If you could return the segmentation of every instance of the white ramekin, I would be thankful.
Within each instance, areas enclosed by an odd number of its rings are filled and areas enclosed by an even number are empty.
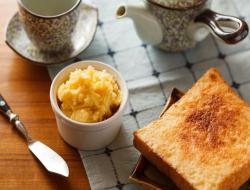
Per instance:
[[[72,146],[78,149],[83,150],[93,150],[102,148],[106,146],[112,142],[117,135],[120,129],[122,122],[122,116],[127,104],[128,96],[128,90],[125,81],[117,70],[108,65],[97,61],[89,60],[87,61],[81,61],[70,65],[66,67],[57,74],[52,82],[50,90],[50,100],[52,108],[55,114],[58,129],[60,134],[65,141]],[[80,69],[84,69],[91,64],[95,69],[100,70],[105,70],[114,76],[120,88],[122,95],[122,99],[121,104],[119,108],[115,114],[109,118],[101,122],[93,123],[84,123],[73,120],[64,115],[58,105],[57,92],[59,86],[68,79],[70,72],[71,72],[78,68]]]

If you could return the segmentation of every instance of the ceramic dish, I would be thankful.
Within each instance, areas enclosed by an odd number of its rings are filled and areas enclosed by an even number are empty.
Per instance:
[[[40,64],[38,65],[44,66],[61,63],[69,60],[77,56],[89,46],[93,39],[97,28],[98,12],[97,8],[92,5],[82,3],[81,8],[79,19],[77,23],[76,27],[71,39],[72,43],[71,47],[67,48],[62,51],[56,53],[40,51],[39,49],[32,44],[25,32],[21,22],[19,14],[17,13],[12,17],[7,26],[6,31],[6,41],[5,39],[6,44],[18,54],[33,63]]]
[[[127,104],[128,96],[128,90],[125,81],[119,73],[115,69],[108,65],[97,61],[81,61],[70,65],[65,68],[56,75],[51,85],[50,92],[50,97],[51,105],[56,117],[57,125],[60,134],[65,141],[69,144],[78,149],[83,150],[93,150],[102,148],[106,146],[111,143],[118,133],[120,129],[122,122],[122,116]],[[112,116],[105,120],[100,122],[94,123],[84,123],[73,120],[65,116],[59,107],[57,97],[57,91],[59,86],[68,79],[70,72],[75,71],[75,69],[86,69],[89,65],[93,66],[97,70],[105,70],[113,76],[117,82],[122,94],[122,99],[119,108]]]
[[[138,160],[134,169],[130,177],[129,178],[130,181],[141,186],[145,187],[146,189],[157,190],[178,190],[178,188],[171,179],[167,176],[163,174],[154,166],[144,157],[141,155]],[[184,93],[179,90],[175,88],[174,88],[171,93],[165,106],[161,114],[160,113],[160,117],[164,114],[169,107],[181,98],[184,94]],[[250,188],[250,180],[249,180],[238,190],[249,190]]]

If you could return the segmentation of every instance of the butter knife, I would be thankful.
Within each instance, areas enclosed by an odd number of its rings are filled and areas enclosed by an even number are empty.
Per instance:
[[[9,119],[10,123],[14,125],[17,130],[24,136],[27,141],[29,150],[33,153],[48,171],[57,174],[67,177],[69,176],[69,169],[66,162],[65,161],[62,157],[53,150],[44,144],[39,141],[32,139],[29,135],[24,125],[20,120],[17,114],[13,113],[5,100],[1,94],[0,95],[0,109],[3,114]]]

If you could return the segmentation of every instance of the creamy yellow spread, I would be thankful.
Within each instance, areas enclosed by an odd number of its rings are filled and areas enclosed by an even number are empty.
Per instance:
[[[121,92],[113,76],[104,70],[100,71],[96,70],[93,66],[89,66],[85,70],[77,69],[70,73],[69,79],[64,83],[60,85],[57,95],[59,100],[61,103],[60,107],[63,113],[70,118],[77,121],[90,123],[103,121],[113,115],[118,108],[121,102]]]

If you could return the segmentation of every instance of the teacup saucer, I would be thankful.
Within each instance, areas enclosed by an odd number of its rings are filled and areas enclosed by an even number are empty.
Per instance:
[[[98,19],[98,12],[97,8],[92,5],[87,4],[83,2],[81,6],[81,11],[77,25],[74,33],[72,36],[72,44],[70,48],[63,49],[62,51],[56,53],[54,52],[45,52],[41,51],[31,43],[25,32],[21,22],[19,14],[17,13],[12,17],[7,26],[6,31],[6,39],[5,41],[9,47],[15,51],[18,54],[24,58],[34,63],[44,66],[61,63],[70,60],[78,55],[89,46],[93,39],[96,31]]]

